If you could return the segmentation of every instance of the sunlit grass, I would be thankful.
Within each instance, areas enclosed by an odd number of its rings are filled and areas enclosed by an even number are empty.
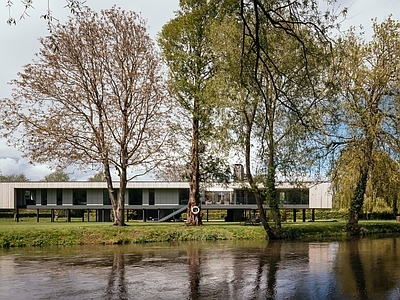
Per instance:
[[[194,227],[188,227],[182,222],[169,222],[163,223],[153,222],[131,221],[127,222],[127,226],[121,227],[113,226],[111,222],[97,222],[93,220],[89,222],[82,222],[82,218],[74,218],[68,223],[64,218],[54,222],[50,222],[50,218],[41,218],[38,223],[36,218],[30,218],[21,218],[19,223],[9,218],[0,218],[0,247],[46,246],[57,245],[102,244],[123,244],[157,242],[194,241],[239,240],[265,240],[266,234],[262,225],[252,226],[246,226],[237,222],[223,222],[219,221],[209,222],[204,222],[204,226]],[[347,236],[344,230],[346,224],[344,220],[326,220],[313,222],[282,222],[282,232],[290,239],[311,239],[318,240],[326,238],[342,238]],[[394,233],[400,232],[400,222],[392,221],[360,221],[363,234],[371,234]]]

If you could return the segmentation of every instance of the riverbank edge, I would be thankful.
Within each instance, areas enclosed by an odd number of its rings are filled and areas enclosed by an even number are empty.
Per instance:
[[[109,224],[89,223],[74,224],[62,223],[38,225],[34,224],[18,225],[11,224],[7,225],[2,224],[0,234],[0,248],[6,248],[36,246],[57,246],[102,244],[106,245],[163,242],[192,241],[242,240],[266,240],[266,233],[261,225],[252,226],[235,223],[212,223],[197,227],[188,227],[181,223],[130,223],[129,226],[116,227]],[[281,228],[288,240],[296,240],[319,241],[325,239],[340,239],[348,237],[344,229],[345,221],[333,221],[331,222],[293,223],[284,223]],[[400,233],[400,222],[390,221],[364,221],[360,223],[362,236],[365,236]]]

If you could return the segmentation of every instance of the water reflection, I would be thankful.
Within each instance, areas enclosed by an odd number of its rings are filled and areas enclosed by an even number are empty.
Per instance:
[[[315,243],[269,242],[233,242],[137,245],[120,246],[47,248],[41,249],[13,249],[0,251],[0,299],[198,299],[364,299],[400,299],[400,283],[399,238],[386,238],[384,239],[365,239],[336,242]]]
[[[359,250],[359,242],[355,240],[351,240],[348,244],[349,244],[349,265],[351,269],[354,279],[356,287],[357,299],[363,299],[368,300],[368,295],[366,285],[365,275],[364,268],[361,258]]]
[[[336,277],[342,291],[352,297],[352,299],[400,299],[400,281],[399,258],[400,252],[397,246],[400,240],[398,237],[391,239],[383,239],[373,240],[369,239],[361,240],[352,240],[341,244],[338,253],[338,258],[335,264]]]
[[[116,248],[114,254],[113,265],[112,263],[111,271],[109,277],[104,299],[120,299],[122,300],[129,299],[127,290],[126,286],[125,273],[125,267],[124,254],[121,248]]]
[[[195,300],[199,299],[200,294],[199,291],[200,281],[201,277],[200,266],[201,261],[200,256],[200,249],[194,245],[189,245],[187,248],[188,276],[190,288],[190,291],[189,298]]]

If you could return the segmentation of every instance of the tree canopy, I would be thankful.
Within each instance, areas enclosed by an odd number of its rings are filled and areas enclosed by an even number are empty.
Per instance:
[[[34,162],[55,163],[60,167],[79,163],[82,167],[95,166],[102,169],[105,175],[114,213],[114,225],[123,225],[125,188],[127,181],[140,174],[149,172],[159,164],[164,153],[165,140],[168,135],[169,99],[166,94],[160,59],[152,41],[146,31],[145,21],[136,14],[115,7],[98,13],[85,9],[64,24],[58,24],[51,35],[41,39],[42,46],[36,60],[25,66],[17,79],[13,81],[15,87],[12,99],[5,99],[2,103],[3,128],[8,132],[7,137],[14,140],[19,146]],[[115,199],[111,173],[115,171],[119,177],[120,185],[119,199]],[[20,129],[24,129],[22,135],[18,136],[11,134]]]
[[[348,231],[353,234],[358,234],[359,230],[358,222],[359,216],[362,211],[364,200],[367,190],[368,182],[374,186],[377,182],[376,167],[380,157],[389,157],[385,161],[393,160],[396,164],[400,156],[399,129],[398,117],[400,112],[399,100],[400,78],[398,71],[400,59],[400,23],[393,20],[389,17],[383,23],[373,23],[374,34],[371,41],[367,42],[352,29],[343,37],[338,39],[335,49],[336,55],[338,94],[335,106],[336,131],[332,143],[333,148],[338,149],[339,157],[334,160],[339,166],[339,170],[343,170],[342,161],[352,161],[354,175],[352,179],[354,188],[349,196],[350,215],[347,226]],[[343,187],[348,184],[346,177],[340,176],[343,181],[336,179],[336,183]]]

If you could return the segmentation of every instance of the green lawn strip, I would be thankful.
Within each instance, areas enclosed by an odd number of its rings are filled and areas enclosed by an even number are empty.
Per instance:
[[[206,222],[204,226],[194,227],[187,227],[183,223],[129,222],[127,227],[115,227],[111,223],[81,222],[76,221],[70,222],[40,222],[26,221],[17,223],[10,219],[1,219],[0,224],[0,248],[33,246],[69,245],[90,244],[124,244],[139,243],[185,241],[245,240],[265,240],[266,235],[262,225],[253,226],[236,223],[212,222]],[[322,238],[337,238],[346,237],[345,227],[346,221],[326,222],[290,222],[282,224],[282,230],[289,239],[311,239],[318,240]],[[373,234],[396,233],[400,232],[400,222],[390,221],[359,221],[363,234]]]

